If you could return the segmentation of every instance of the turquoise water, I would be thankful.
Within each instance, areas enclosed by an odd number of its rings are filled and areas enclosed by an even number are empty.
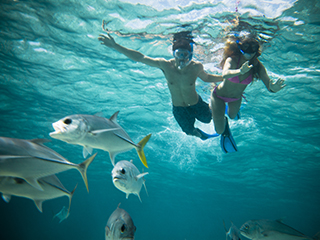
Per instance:
[[[0,87],[0,136],[26,139],[43,138],[50,139],[49,132],[53,131],[51,124],[65,116],[78,113],[87,114],[103,113],[107,118],[120,109],[119,122],[135,142],[151,132],[152,136],[144,150],[150,167],[145,178],[148,194],[142,189],[141,194],[142,203],[132,194],[127,200],[124,194],[113,186],[110,175],[112,168],[108,153],[97,149],[98,155],[88,170],[89,195],[80,176],[75,170],[59,174],[59,178],[70,191],[79,183],[73,199],[69,218],[60,223],[51,217],[69,203],[66,197],[43,202],[43,213],[39,212],[31,200],[15,197],[8,204],[1,200],[0,239],[104,239],[104,228],[109,217],[119,203],[131,216],[137,228],[136,240],[155,239],[225,239],[223,219],[229,227],[231,220],[238,228],[249,219],[283,219],[285,223],[311,237],[320,230],[320,130],[319,120],[320,94],[320,5],[318,0],[282,1],[278,3],[271,1],[199,1],[195,3],[184,0],[178,1],[141,1],[137,0],[119,1],[90,0],[86,1],[12,1],[6,0],[1,3],[0,18],[0,66],[1,70]],[[241,20],[240,30],[254,33],[264,42],[261,60],[273,79],[280,77],[286,80],[287,88],[276,94],[269,93],[261,82],[254,83],[246,89],[247,103],[241,113],[241,120],[229,122],[240,152],[225,155],[221,150],[218,137],[204,142],[181,132],[171,113],[170,95],[161,71],[127,59],[122,55],[101,45],[97,39],[101,31],[102,18],[108,22],[107,26],[117,42],[153,57],[171,58],[170,46],[173,33],[185,29],[192,29],[196,37],[195,59],[202,62],[209,73],[221,73],[219,66],[223,45],[223,38],[233,30],[231,22],[236,17],[236,8]],[[77,163],[83,162],[82,148],[53,139],[47,145],[71,161]],[[132,160],[140,170],[144,168],[133,150],[117,155],[116,160]],[[210,86],[198,80],[197,91],[208,102]],[[199,127],[209,132],[213,129],[210,123]]]

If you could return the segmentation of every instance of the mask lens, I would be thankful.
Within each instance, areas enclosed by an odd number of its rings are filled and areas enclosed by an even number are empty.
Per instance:
[[[176,49],[174,52],[174,57],[180,60],[184,60],[189,59],[191,54],[188,50],[184,49]]]

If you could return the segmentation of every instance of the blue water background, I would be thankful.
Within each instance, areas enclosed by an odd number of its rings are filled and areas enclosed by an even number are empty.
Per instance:
[[[117,155],[116,160],[132,160],[139,169],[150,172],[145,178],[149,196],[142,188],[141,195],[142,203],[132,194],[127,200],[124,194],[113,186],[110,175],[112,168],[108,153],[97,149],[98,155],[88,170],[89,195],[86,190],[79,173],[72,170],[58,175],[67,189],[71,190],[79,183],[73,199],[69,218],[61,223],[51,217],[69,203],[66,197],[43,202],[43,213],[39,212],[31,200],[15,197],[8,204],[0,199],[0,239],[90,239],[95,240],[104,239],[104,228],[109,217],[119,203],[131,216],[137,228],[136,240],[188,239],[225,239],[223,219],[229,227],[232,221],[238,228],[248,219],[282,219],[285,223],[311,237],[320,230],[320,135],[319,113],[320,101],[320,4],[318,0],[280,1],[179,1],[104,1],[100,0],[76,1],[47,0],[27,1],[13,1],[5,0],[1,2],[0,19],[0,136],[26,139],[43,138],[50,139],[49,132],[53,131],[51,124],[65,116],[78,113],[93,114],[101,112],[107,118],[120,109],[118,121],[136,143],[151,132],[152,136],[145,148],[149,169],[144,169],[134,150]],[[172,34],[182,29],[193,29],[196,43],[194,58],[203,63],[208,72],[221,73],[220,64],[224,37],[229,33],[237,11],[241,18],[243,30],[254,33],[264,42],[261,60],[273,79],[280,77],[286,80],[287,87],[279,93],[270,94],[261,82],[255,82],[246,89],[247,103],[242,111],[240,120],[229,122],[240,152],[226,155],[221,151],[218,138],[204,142],[194,137],[186,136],[172,117],[170,95],[163,75],[160,70],[130,60],[113,50],[101,45],[97,39],[103,18],[116,42],[153,57],[171,58],[171,46]],[[53,139],[48,145],[72,162],[79,163],[83,161],[82,148]],[[210,94],[210,85],[198,80],[197,92],[208,102]],[[209,132],[213,131],[212,124],[206,125],[201,124],[201,128]]]

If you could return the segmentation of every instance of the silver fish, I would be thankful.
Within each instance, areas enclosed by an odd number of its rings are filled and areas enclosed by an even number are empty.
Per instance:
[[[95,157],[96,154],[79,164],[72,163],[53,150],[43,145],[43,143],[49,141],[44,139],[40,139],[28,140],[0,137],[0,176],[7,176],[21,178],[28,182],[31,185],[39,190],[43,190],[41,186],[37,180],[40,178],[61,172],[72,169],[75,169],[79,171],[82,177],[88,192],[87,171],[88,167]]]
[[[253,240],[309,240],[313,239],[306,236],[300,232],[282,223],[281,221],[265,220],[250,220],[243,224],[243,225],[240,229],[241,234],[246,237]]]
[[[71,204],[72,197],[76,188],[76,186],[72,192],[70,192],[66,189],[55,175],[51,175],[40,179],[38,181],[43,190],[43,191],[39,190],[35,188],[29,184],[24,180],[20,178],[10,177],[0,177],[0,192],[2,193],[2,197],[7,203],[11,200],[11,196],[15,196],[27,198],[33,200],[36,206],[41,213],[42,211],[42,204],[44,201],[61,197],[66,196],[69,198],[69,205],[68,212],[69,212]]]
[[[229,230],[227,230],[225,224],[223,220],[224,227],[226,232],[226,240],[241,240],[241,237],[240,230],[231,222],[232,225],[230,226]]]
[[[114,167],[111,174],[114,186],[124,193],[126,193],[126,197],[127,199],[130,194],[134,194],[137,195],[141,203],[141,199],[139,194],[143,184],[147,193],[147,191],[144,178],[142,177],[148,174],[148,172],[144,173],[140,173],[139,171],[134,164],[130,161],[123,160],[118,162],[117,163]]]
[[[115,156],[119,153],[131,150],[132,148],[136,149],[142,163],[148,168],[146,158],[143,149],[151,136],[151,133],[145,137],[136,145],[125,131],[117,122],[117,118],[119,111],[118,111],[109,119],[94,115],[83,115],[81,114],[68,116],[52,124],[55,131],[49,134],[51,137],[68,143],[83,146],[83,156],[86,157],[87,155],[92,153],[92,149],[100,149],[108,152],[113,166],[115,165]]]
[[[60,223],[64,220],[68,218],[70,212],[68,208],[64,206],[63,207],[60,212],[55,215],[54,215],[53,219],[57,218],[59,219],[59,223]]]
[[[105,228],[105,240],[122,240],[126,239],[127,240],[131,239],[133,240],[136,229],[132,220],[132,219],[129,214],[118,206],[118,207],[110,216],[108,220],[107,224]]]

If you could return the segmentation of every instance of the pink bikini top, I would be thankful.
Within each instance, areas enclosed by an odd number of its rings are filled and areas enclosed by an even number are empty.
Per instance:
[[[251,73],[248,77],[240,82],[239,77],[240,76],[236,76],[228,79],[230,81],[235,83],[239,83],[242,84],[247,85],[251,83],[253,79],[252,75]],[[237,63],[237,68],[239,68],[240,57],[239,56],[238,65]]]

